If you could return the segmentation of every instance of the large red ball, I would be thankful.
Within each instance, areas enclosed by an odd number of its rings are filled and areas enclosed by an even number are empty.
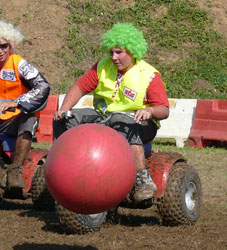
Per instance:
[[[74,127],[68,130],[59,137],[51,148],[48,154],[45,169],[45,175],[47,187],[51,194],[57,202],[66,208],[77,213],[86,214],[92,214],[106,211],[118,205],[126,196],[130,191],[136,178],[136,169],[134,155],[126,139],[115,130],[106,126],[97,124],[85,124]]]

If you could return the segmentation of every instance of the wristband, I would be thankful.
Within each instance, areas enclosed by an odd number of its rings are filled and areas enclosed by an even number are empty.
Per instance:
[[[153,113],[153,108],[151,107],[147,107],[147,108],[152,116]]]

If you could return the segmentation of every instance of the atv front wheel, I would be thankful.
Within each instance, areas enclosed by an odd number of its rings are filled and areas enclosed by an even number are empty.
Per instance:
[[[55,208],[55,201],[49,192],[46,185],[45,178],[44,169],[44,165],[46,160],[46,156],[39,161],[39,162],[35,171],[32,179],[31,190],[31,196],[33,204],[33,208],[36,210],[38,210],[53,211]]]
[[[105,212],[94,214],[78,214],[67,209],[57,203],[56,205],[56,209],[60,222],[62,225],[65,231],[69,232],[67,233],[84,234],[100,230],[101,226],[105,222],[106,218],[107,212]]]
[[[177,162],[171,168],[167,182],[165,193],[161,199],[158,205],[159,212],[162,217],[164,225],[170,225],[174,226],[181,225],[193,225],[199,217],[202,201],[202,192],[200,179],[195,169],[190,166],[184,162]]]

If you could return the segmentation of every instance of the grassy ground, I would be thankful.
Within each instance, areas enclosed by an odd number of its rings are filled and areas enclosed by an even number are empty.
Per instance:
[[[226,99],[227,83],[227,53],[226,48],[227,42],[224,36],[217,32],[214,28],[212,20],[208,16],[208,12],[199,8],[196,3],[188,0],[162,0],[120,1],[95,1],[87,0],[83,1],[71,0],[69,6],[70,11],[68,31],[67,44],[70,54],[65,53],[68,51],[60,51],[59,56],[65,58],[69,68],[68,77],[78,78],[100,58],[103,56],[100,46],[101,37],[104,32],[112,27],[113,24],[119,22],[129,22],[134,24],[138,28],[142,30],[149,46],[145,59],[159,70],[162,74],[163,79],[167,86],[167,92],[169,97],[176,98],[195,98]],[[67,76],[58,86],[54,86],[55,91],[67,91],[69,84]],[[195,90],[193,83],[198,79],[203,80],[204,86]],[[210,9],[213,3],[210,1]]]

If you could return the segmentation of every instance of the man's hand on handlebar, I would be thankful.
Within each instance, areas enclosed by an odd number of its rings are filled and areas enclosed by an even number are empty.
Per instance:
[[[54,113],[54,120],[57,121],[63,119],[63,114],[67,111],[65,110],[60,109],[59,111],[58,109],[58,111]]]
[[[145,120],[147,120],[151,117],[152,113],[150,108],[146,108],[138,110],[137,110],[135,114],[134,119],[136,122],[136,123],[140,123]]]

